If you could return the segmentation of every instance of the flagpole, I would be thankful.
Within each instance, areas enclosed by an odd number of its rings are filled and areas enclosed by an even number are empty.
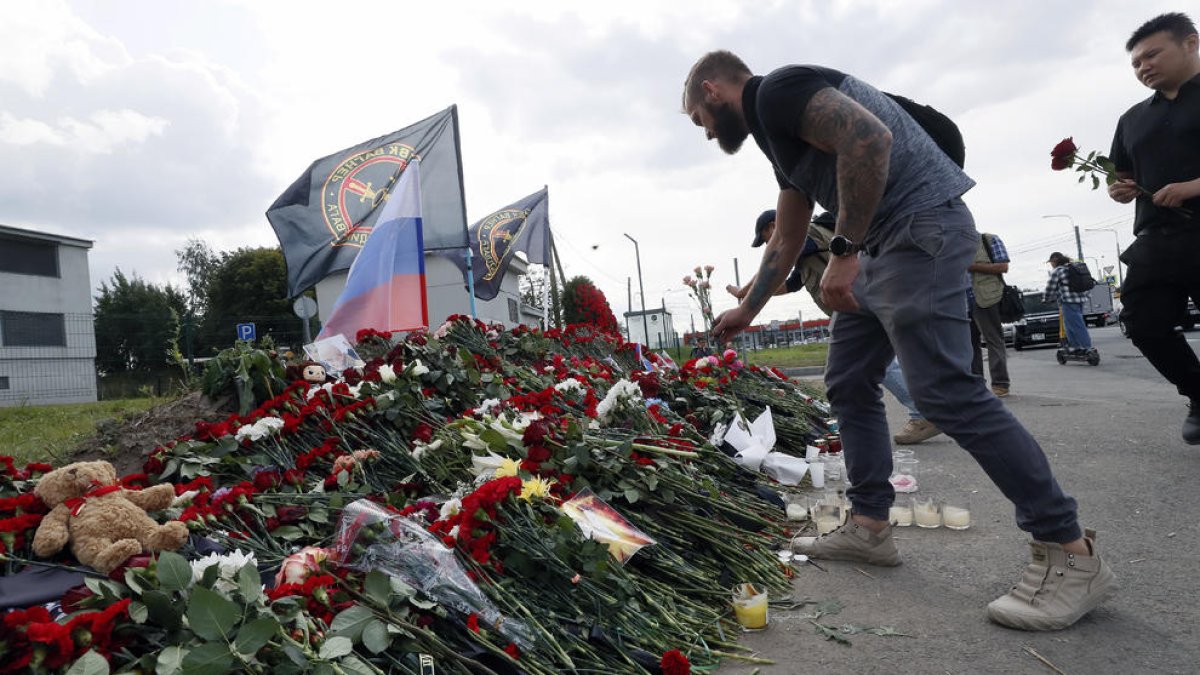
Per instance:
[[[472,264],[472,260],[473,256],[471,248],[469,244],[466,248],[466,274],[468,285],[468,290],[470,306],[470,314],[473,319],[477,318],[474,283]]]
[[[551,300],[554,305],[554,328],[561,328],[561,315],[559,305],[558,279],[555,274],[555,264],[558,259],[557,251],[551,229],[550,236],[550,254],[551,260],[547,266],[549,270],[550,274]]]
[[[466,249],[466,274],[470,307],[470,314],[473,319],[477,319],[472,264],[472,253],[469,238],[469,224],[466,218],[465,185],[461,154],[461,137],[460,139],[457,105],[453,104],[450,109],[453,122],[455,152],[458,158],[458,175],[460,187],[460,198],[462,207],[464,244]]]

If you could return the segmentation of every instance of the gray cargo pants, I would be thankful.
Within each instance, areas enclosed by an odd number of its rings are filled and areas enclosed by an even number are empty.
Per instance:
[[[970,210],[957,198],[946,204],[903,218],[886,228],[860,259],[860,272],[853,289],[860,311],[835,313],[825,378],[830,403],[840,423],[854,513],[885,520],[895,495],[889,480],[892,466],[891,445],[880,384],[892,355],[898,357],[914,400],[921,413],[971,454],[1006,497],[1015,505],[1017,525],[1038,540],[1063,544],[1081,537],[1074,499],[1064,493],[1054,477],[1045,454],[1030,434],[987,388],[984,380],[971,372],[972,353],[966,303],[967,268],[974,256],[979,239]]]

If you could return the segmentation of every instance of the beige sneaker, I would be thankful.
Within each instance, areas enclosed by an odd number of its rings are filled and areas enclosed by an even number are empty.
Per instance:
[[[851,520],[835,530],[819,537],[797,537],[791,541],[792,552],[818,559],[851,561],[881,566],[895,566],[900,563],[890,524],[877,534],[866,527]]]
[[[1023,630],[1058,630],[1070,626],[1087,613],[1115,594],[1119,587],[1111,568],[1101,558],[1095,543],[1096,533],[1086,529],[1084,537],[1092,552],[1092,556],[1078,556],[1067,552],[1058,544],[1034,541],[1030,543],[1032,550],[1032,560],[1025,570],[1018,584],[1007,594],[988,604],[988,616],[992,621],[1011,628]]]
[[[924,419],[910,419],[901,430],[901,431],[894,435],[893,439],[896,444],[905,445],[917,444],[936,436],[942,433],[934,424]]]
[[[1007,397],[1009,394],[1009,387],[1005,386],[992,386],[991,390],[996,397]]]

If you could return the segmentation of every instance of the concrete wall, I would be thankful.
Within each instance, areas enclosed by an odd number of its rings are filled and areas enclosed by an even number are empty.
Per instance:
[[[0,311],[53,313],[64,315],[66,346],[5,346],[0,333],[0,378],[7,378],[7,388],[0,388],[0,406],[37,404],[91,402],[97,400],[95,362],[96,350],[87,252],[91,242],[69,240],[58,243],[59,278],[0,272]],[[3,228],[5,236],[22,236],[41,241],[56,241],[55,237],[40,233]]]

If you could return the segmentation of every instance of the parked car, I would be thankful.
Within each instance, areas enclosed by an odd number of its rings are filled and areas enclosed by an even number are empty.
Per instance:
[[[1015,337],[1015,325],[1012,323],[1004,323],[1002,326],[1002,332],[1004,340],[1006,346],[1011,347],[1014,345]]]
[[[1013,348],[1019,351],[1029,346],[1042,345],[1058,345],[1060,341],[1059,334],[1059,308],[1056,301],[1044,302],[1040,291],[1027,291],[1022,294],[1025,308],[1025,316],[1014,323]]]
[[[1200,309],[1198,309],[1193,301],[1189,300],[1187,308],[1187,312],[1183,319],[1177,324],[1177,328],[1187,332],[1195,329],[1197,325],[1200,325]],[[1118,321],[1122,334],[1127,336],[1127,330],[1123,321]]]
[[[1106,284],[1097,283],[1090,291],[1083,309],[1085,323],[1098,327],[1102,327],[1111,323],[1110,318],[1115,319],[1113,296],[1113,287]]]

